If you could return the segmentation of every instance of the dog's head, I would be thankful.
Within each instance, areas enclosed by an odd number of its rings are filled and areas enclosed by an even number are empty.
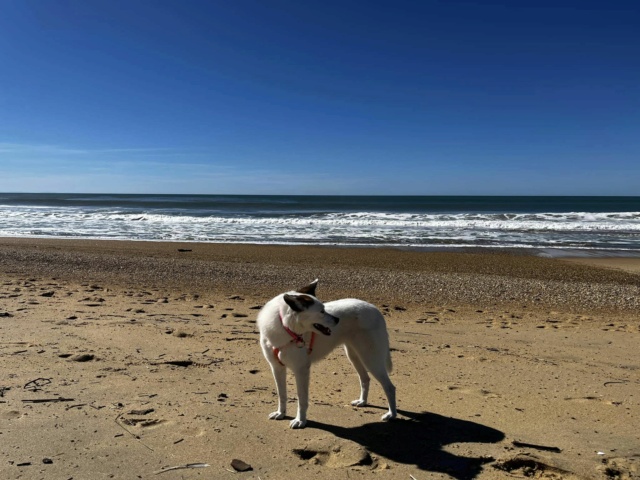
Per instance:
[[[284,294],[283,299],[287,304],[296,314],[296,319],[299,326],[305,331],[317,331],[327,336],[331,335],[331,328],[333,328],[340,322],[338,318],[327,313],[322,302],[313,296],[305,293],[297,293],[292,293]]]

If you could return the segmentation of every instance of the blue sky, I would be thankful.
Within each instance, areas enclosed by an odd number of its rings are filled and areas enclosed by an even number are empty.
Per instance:
[[[0,18],[0,191],[53,192],[298,194],[491,194],[640,195],[640,4],[636,1],[430,1],[293,1],[38,0],[4,1]]]

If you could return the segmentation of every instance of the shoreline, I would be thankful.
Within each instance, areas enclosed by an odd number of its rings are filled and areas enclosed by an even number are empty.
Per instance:
[[[383,244],[342,244],[292,243],[263,243],[241,242],[206,242],[195,240],[175,240],[131,239],[97,238],[65,236],[47,236],[5,237],[0,234],[0,240],[53,241],[121,242],[161,244],[232,245],[263,247],[312,247],[334,249],[383,249],[420,252],[467,253],[504,253],[513,255],[536,256],[547,258],[569,259],[574,258],[580,259],[605,258],[640,259],[640,250],[632,249],[583,248],[575,247],[548,247],[501,245],[423,245]]]

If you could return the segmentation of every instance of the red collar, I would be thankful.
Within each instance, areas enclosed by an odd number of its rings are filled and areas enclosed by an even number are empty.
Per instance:
[[[302,335],[297,334],[290,329],[285,325],[284,325],[282,313],[280,312],[279,311],[279,315],[281,323],[286,332],[292,337],[292,341],[299,347],[305,344],[303,337],[302,336]]]
[[[295,343],[297,347],[301,347],[305,345],[305,342],[303,336],[295,333],[284,324],[283,320],[283,316],[281,312],[279,312],[279,317],[282,325],[285,330],[292,338],[291,343]],[[315,332],[312,332],[311,337],[307,350],[308,356],[312,353],[314,341],[315,341]],[[273,346],[273,352],[276,359],[280,364],[284,366],[279,357],[280,349],[285,347],[278,348]]]

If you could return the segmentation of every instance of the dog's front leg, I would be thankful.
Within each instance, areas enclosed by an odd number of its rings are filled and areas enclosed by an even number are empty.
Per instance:
[[[286,415],[287,394],[286,373],[286,367],[279,364],[270,363],[276,386],[278,397],[278,410],[269,415],[269,419],[279,420],[283,419]]]
[[[294,429],[303,428],[306,426],[307,420],[307,414],[309,394],[310,372],[310,364],[298,368],[294,372],[296,383],[298,398],[298,409],[296,418],[290,422],[290,428]]]

